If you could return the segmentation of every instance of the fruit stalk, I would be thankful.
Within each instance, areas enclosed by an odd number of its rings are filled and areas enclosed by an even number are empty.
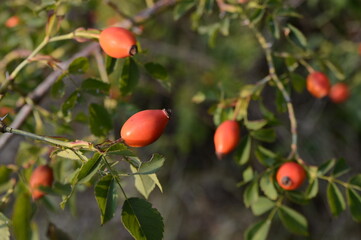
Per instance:
[[[292,137],[291,142],[291,151],[288,157],[289,160],[294,157],[298,160],[297,143],[297,121],[295,115],[294,108],[289,95],[281,81],[278,76],[275,69],[274,62],[272,56],[271,47],[264,37],[255,26],[243,11],[243,16],[245,20],[246,24],[249,28],[254,34],[263,50],[265,54],[268,67],[269,71],[269,75],[276,85],[281,92],[283,97],[286,102],[290,123],[290,129]]]

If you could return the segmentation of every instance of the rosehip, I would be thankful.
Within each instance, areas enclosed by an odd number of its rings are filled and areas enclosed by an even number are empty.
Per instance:
[[[53,172],[52,168],[47,165],[41,165],[36,168],[33,172],[30,178],[29,183],[32,196],[34,200],[38,199],[44,196],[45,194],[39,188],[38,190],[39,186],[43,186],[50,187],[52,184],[54,179],[53,176]]]
[[[106,54],[114,58],[123,58],[135,55],[137,51],[136,40],[132,33],[128,30],[123,28],[117,27],[110,27],[105,29],[100,33],[99,38],[99,42],[101,47]]]
[[[9,18],[8,18],[5,23],[5,26],[9,28],[11,28],[15,27],[19,24],[20,20],[18,16],[13,16]]]
[[[305,171],[302,166],[295,162],[287,162],[283,164],[282,164],[280,168],[278,170],[276,175],[276,179],[281,188],[285,189],[286,190],[294,190],[300,187],[305,179],[306,175]]]
[[[343,83],[338,83],[334,85],[333,85],[330,90],[329,96],[332,102],[333,101],[335,103],[341,103],[347,100],[349,96],[349,89],[347,85]]]
[[[240,139],[240,130],[239,126],[237,122],[233,120],[227,120],[220,124],[216,130],[216,131],[214,135],[214,140],[215,150],[217,155],[219,159],[224,155],[230,153],[237,145]]]
[[[124,124],[121,129],[120,134],[122,139],[128,146],[135,147],[142,147],[150,144],[157,140],[160,137],[168,122],[170,117],[170,111],[164,110],[144,110],[137,113],[131,116]]]
[[[309,74],[307,78],[307,82],[306,87],[307,85],[307,89],[314,97],[318,98],[322,98],[326,96],[329,92],[330,86],[330,82],[327,76],[324,74],[320,72],[313,72]]]

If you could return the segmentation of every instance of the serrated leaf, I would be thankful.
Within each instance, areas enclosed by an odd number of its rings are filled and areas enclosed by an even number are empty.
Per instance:
[[[106,55],[106,71],[108,75],[112,74],[117,64],[117,61],[118,59],[110,57],[111,56]]]
[[[318,167],[318,175],[321,176],[325,175],[328,172],[335,166],[336,161],[335,159],[331,159],[322,164]]]
[[[135,174],[138,173],[137,169],[131,165],[130,167],[132,172],[133,174],[134,172],[135,186],[139,193],[140,193],[147,199],[152,191],[153,191],[156,185],[154,181],[151,176],[153,174],[147,175]]]
[[[128,198],[124,203],[122,210],[121,218],[122,222],[125,227],[133,237],[137,240],[159,240],[163,239],[164,226],[162,217],[156,208],[152,208],[151,204],[145,200],[137,198]]]
[[[335,165],[334,168],[332,175],[336,178],[339,177],[344,174],[348,172],[350,169],[345,160],[346,159],[341,158],[337,160]]]
[[[347,188],[347,200],[350,210],[353,220],[356,221],[361,222],[361,196],[355,191],[353,189]]]
[[[258,185],[258,181],[256,180],[255,180],[247,186],[244,192],[243,197],[244,203],[246,207],[250,207],[253,203],[257,201],[259,197]]]
[[[136,86],[138,82],[139,78],[139,72],[137,64],[132,58],[126,58],[123,67],[120,80],[120,90],[123,95],[126,95],[130,93]]]
[[[269,199],[276,200],[278,196],[278,194],[274,184],[274,181],[273,172],[267,172],[261,177],[260,184],[260,188]]]
[[[108,133],[112,128],[112,124],[111,117],[107,110],[101,105],[95,104],[90,104],[89,109],[89,120],[91,132],[96,136],[106,136]]]
[[[245,121],[245,125],[247,129],[252,130],[258,130],[262,128],[267,124],[267,120],[263,120],[265,119],[261,120]]]
[[[271,224],[271,220],[265,219],[247,228],[244,235],[245,240],[264,240],[267,238]]]
[[[23,192],[17,196],[13,209],[12,220],[12,224],[15,238],[18,240],[30,240],[31,238],[31,217],[33,212],[31,200],[29,193]]]
[[[267,198],[263,197],[259,197],[258,200],[251,205],[251,209],[254,215],[259,216],[263,214],[272,209],[275,205],[275,203]]]
[[[151,158],[148,162],[143,162],[139,168],[138,171],[139,174],[150,174],[155,173],[163,166],[165,159],[162,155],[158,154],[153,154]]]
[[[175,21],[179,20],[182,16],[186,14],[190,9],[196,5],[196,1],[192,0],[183,0],[178,3],[174,9],[173,16],[173,17]]]
[[[331,212],[334,216],[338,216],[346,207],[346,204],[343,196],[338,187],[333,183],[329,183],[327,189],[327,198],[328,202]]]
[[[305,236],[309,235],[308,234],[308,224],[306,218],[302,215],[294,210],[286,206],[281,206],[278,211],[278,214],[282,222],[286,229],[293,233]]]
[[[243,165],[247,163],[249,161],[251,150],[251,141],[250,137],[247,136],[242,139],[238,148],[237,147],[236,160],[239,165]]]
[[[80,57],[76,59],[69,65],[68,72],[74,74],[79,74],[84,73],[88,70],[89,66],[89,62],[87,58],[85,57]]]
[[[72,184],[79,182],[85,182],[89,181],[91,177],[95,175],[98,169],[100,168],[101,164],[100,165],[103,155],[101,154],[96,152],[93,156],[93,157],[89,159],[86,163],[84,163],[80,169],[78,174],[76,175],[75,182]]]
[[[4,214],[0,212],[0,240],[10,240],[9,221],[9,220]]]
[[[107,95],[109,91],[110,87],[111,86],[107,83],[94,79],[89,78],[89,79],[84,80],[81,85],[81,89],[86,92],[96,96]]]
[[[257,158],[262,165],[270,167],[271,166],[275,163],[275,160],[277,156],[276,154],[260,145],[259,144],[256,150],[255,154]]]
[[[260,129],[255,131],[251,131],[250,134],[253,138],[262,141],[267,142],[271,142],[275,141],[276,137],[276,133],[275,133],[274,129],[269,128],[267,129]]]
[[[115,180],[112,175],[107,175],[103,177],[102,177],[95,186],[95,195],[98,206],[101,212],[101,223],[102,225],[113,218],[114,216],[117,204],[117,199],[118,197],[115,185]]]
[[[291,31],[296,39],[297,39],[298,43],[299,43],[304,47],[308,46],[307,45],[307,40],[303,33],[297,28],[294,26],[290,24],[287,24],[287,26]]]
[[[318,179],[316,178],[314,179],[312,179],[307,188],[305,193],[305,197],[308,199],[314,198],[317,194],[319,189]]]

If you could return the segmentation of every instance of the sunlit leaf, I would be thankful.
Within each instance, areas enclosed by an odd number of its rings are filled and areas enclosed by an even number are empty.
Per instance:
[[[9,221],[9,220],[4,214],[0,212],[0,240],[10,240]]]
[[[76,182],[85,182],[89,181],[91,177],[95,175],[96,171],[100,168],[101,164],[100,165],[103,156],[99,153],[95,153],[92,158],[91,158],[85,163],[84,163],[80,169],[79,173],[76,178]]]
[[[122,222],[125,227],[133,237],[137,240],[162,240],[163,236],[164,226],[162,217],[156,208],[152,208],[151,204],[145,200],[137,198],[128,198],[124,203],[122,210],[121,218]]]

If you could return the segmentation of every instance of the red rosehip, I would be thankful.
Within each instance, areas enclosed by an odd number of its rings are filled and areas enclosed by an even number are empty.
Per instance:
[[[100,33],[99,38],[99,42],[101,47],[106,54],[114,58],[123,58],[135,55],[137,51],[136,40],[132,33],[128,30],[123,28],[117,27],[110,27],[105,29]]]
[[[341,103],[347,100],[349,96],[349,89],[347,85],[343,83],[338,83],[334,85],[330,88],[329,96],[332,102],[337,103]]]
[[[214,135],[214,140],[215,150],[218,157],[218,158],[222,158],[222,156],[227,154],[231,152],[237,145],[240,139],[240,130],[239,126],[237,122],[233,120],[227,120],[220,124],[216,130],[215,134]]]
[[[295,162],[287,162],[283,164],[282,164],[280,168],[278,170],[276,175],[276,179],[281,188],[285,189],[286,190],[294,190],[300,187],[304,181],[306,175],[305,171],[302,166]]]
[[[327,76],[324,74],[320,72],[313,72],[308,75],[307,80],[306,86],[308,91],[315,97],[318,98],[322,98],[328,95],[330,87],[330,82]]]
[[[46,194],[42,192],[39,188],[38,190],[39,186],[43,186],[50,187],[52,184],[54,179],[53,176],[53,172],[52,168],[47,165],[41,165],[36,168],[33,172],[30,178],[29,183],[32,196],[33,199],[36,200],[44,196]]]
[[[11,28],[16,27],[20,22],[20,20],[18,16],[12,16],[6,20],[5,25],[6,27]]]
[[[146,146],[154,142],[160,137],[168,122],[170,117],[168,111],[164,109],[162,110],[144,110],[137,113],[133,115],[126,121],[122,127],[120,132],[121,138],[128,146],[135,147],[141,147]]]

